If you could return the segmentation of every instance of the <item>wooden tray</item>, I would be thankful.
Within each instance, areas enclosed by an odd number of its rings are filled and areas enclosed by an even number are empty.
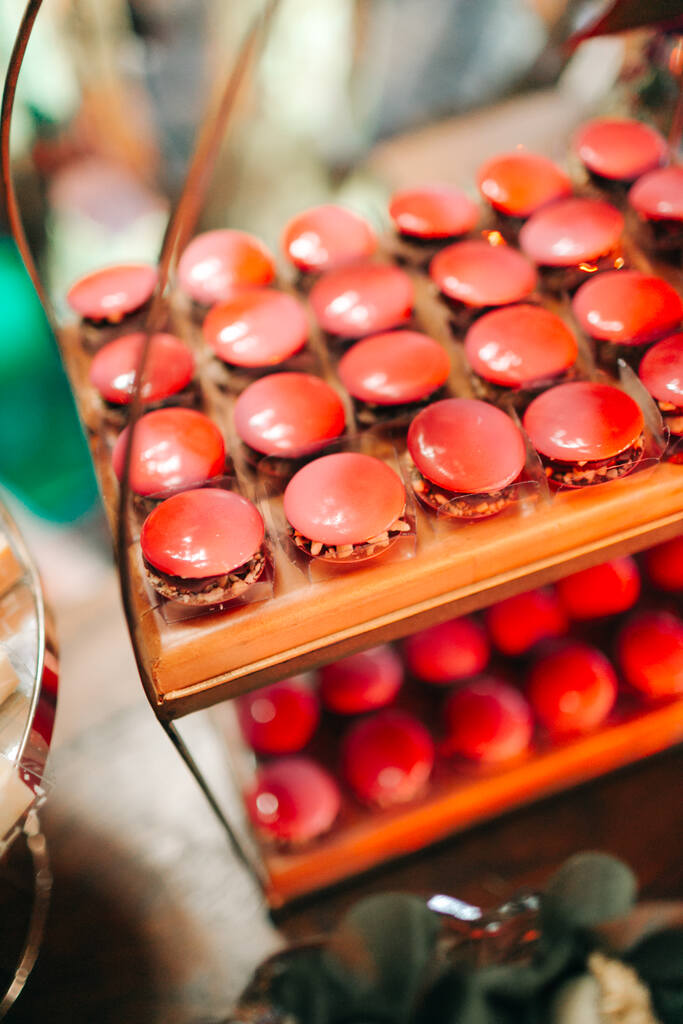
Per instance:
[[[683,523],[683,467],[665,462],[627,478],[574,493],[566,492],[536,506],[529,515],[501,516],[469,525],[442,524],[435,528],[433,515],[417,509],[417,557],[396,564],[375,559],[364,568],[340,571],[336,578],[311,583],[293,568],[281,543],[274,543],[275,589],[273,599],[180,622],[166,622],[156,597],[146,583],[137,545],[129,553],[134,584],[135,630],[142,661],[151,681],[158,714],[170,720],[281,677],[382,640],[391,639],[450,616],[482,607],[500,598],[623,552],[635,551],[677,533]],[[118,487],[110,465],[111,438],[101,431],[97,400],[87,378],[88,359],[75,328],[61,332],[61,347],[88,435],[108,514],[113,527],[117,515]],[[218,388],[198,327],[181,305],[172,307],[173,328],[196,348],[205,409],[223,429],[245,494],[253,495],[255,485],[232,427],[232,396]],[[417,296],[415,323],[439,339],[451,356],[453,371],[449,386],[452,394],[473,394],[461,347],[448,326],[449,316],[423,271],[413,270]],[[596,373],[590,351],[572,319],[569,299],[543,295],[543,303],[567,319],[580,340],[580,366],[589,375]],[[311,323],[311,346],[325,377],[339,388],[329,348]],[[626,250],[630,265],[652,269],[650,262],[631,246]],[[680,288],[683,275],[669,265],[656,269]],[[353,411],[346,395],[347,421],[353,425]]]

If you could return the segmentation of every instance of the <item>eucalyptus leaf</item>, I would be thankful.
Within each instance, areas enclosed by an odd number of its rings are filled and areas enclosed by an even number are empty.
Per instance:
[[[540,953],[531,964],[509,964],[495,965],[481,969],[478,973],[478,982],[484,992],[499,999],[518,1004],[534,998],[550,985],[565,975],[574,958],[575,946],[570,938],[558,941]]]
[[[329,1024],[333,1020],[339,998],[339,994],[333,982],[328,977],[324,967],[322,950],[315,949],[298,952],[288,958],[274,975],[271,982],[269,995],[276,1007],[292,1015],[298,1024]]]
[[[679,985],[683,993],[683,928],[662,930],[647,937],[630,950],[625,959],[647,984]]]
[[[442,974],[421,999],[411,1024],[479,1024],[498,1024],[498,1020],[477,983],[477,978],[474,972],[468,974],[454,969],[449,969]]]
[[[441,921],[420,898],[406,894],[382,894],[367,898],[354,906],[345,916],[330,937],[324,957],[325,969],[343,992],[356,1015],[398,1024],[409,1021],[418,995],[424,986],[428,971],[434,960],[437,937],[441,929]]]
[[[653,985],[651,989],[652,1003],[658,1018],[661,1024],[680,1024],[683,1019],[683,990],[680,986],[676,987],[660,985]]]
[[[607,854],[590,852],[576,855],[568,860],[551,879],[541,899],[540,919],[544,942],[551,941],[556,937],[592,927],[628,913],[634,905],[637,892],[637,881],[632,871],[621,861]]]

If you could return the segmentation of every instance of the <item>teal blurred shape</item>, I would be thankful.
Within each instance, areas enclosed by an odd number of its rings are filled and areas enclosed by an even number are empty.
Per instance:
[[[51,329],[14,244],[10,238],[0,236],[0,445],[0,482],[38,515],[56,522],[70,522],[81,517],[91,510],[97,499],[97,489],[89,454]]]

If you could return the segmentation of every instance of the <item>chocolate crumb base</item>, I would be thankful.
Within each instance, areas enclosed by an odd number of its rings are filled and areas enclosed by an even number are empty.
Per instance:
[[[604,339],[592,339],[597,364],[603,368],[611,371],[618,376],[618,361],[622,360],[633,369],[637,370],[643,357],[649,349],[658,339],[654,338],[646,342],[635,344],[626,344],[614,342]]]
[[[307,451],[296,456],[288,457],[268,454],[260,452],[243,441],[241,442],[245,455],[245,461],[250,470],[261,473],[266,476],[280,478],[289,478],[309,461],[313,456],[318,457],[324,454],[325,450],[336,443],[343,435],[331,438],[310,447]]]
[[[475,493],[453,492],[441,487],[424,477],[416,467],[412,466],[410,470],[410,479],[411,485],[418,499],[429,508],[446,516],[459,519],[481,519],[497,514],[515,501],[514,483],[500,490],[489,493]]]
[[[387,530],[363,543],[355,544],[328,545],[318,541],[312,541],[293,528],[290,528],[290,537],[295,546],[307,555],[336,563],[360,561],[378,554],[396,541],[400,536],[410,533],[412,528],[403,512]]]
[[[215,605],[239,597],[261,577],[265,567],[265,553],[261,550],[243,565],[227,574],[197,579],[190,579],[164,574],[145,559],[144,563],[151,584],[158,593],[169,600],[190,606],[206,606]]]
[[[568,463],[551,460],[540,454],[547,479],[556,486],[578,488],[599,484],[628,475],[640,461],[644,452],[644,437],[642,433],[635,443],[616,456],[605,460]]]
[[[371,403],[352,397],[355,419],[363,426],[396,422],[409,422],[419,411],[432,402],[448,397],[448,389],[445,385],[416,401],[388,405]]]
[[[142,306],[114,320],[105,318],[100,319],[82,318],[80,322],[80,334],[83,348],[92,355],[109,342],[125,334],[145,330],[147,317],[152,304],[149,301]],[[167,329],[163,326],[160,330]]]
[[[197,380],[192,380],[186,387],[161,399],[150,402],[143,402],[141,408],[140,415],[167,407],[179,407],[195,409],[199,408],[201,403],[201,389]],[[100,406],[102,418],[106,425],[119,429],[125,426],[129,422],[132,402],[124,403],[114,403],[100,397]]]
[[[549,388],[559,384],[578,379],[579,375],[577,367],[573,365],[567,371],[562,371],[551,377],[547,377],[526,382],[516,387],[512,386],[508,387],[491,382],[472,371],[470,376],[474,396],[495,405],[503,405],[511,402],[517,410],[523,409],[536,397]]]
[[[620,262],[620,268],[628,264],[620,247],[617,247],[610,252],[596,259],[584,261],[575,266],[555,266],[541,265],[537,268],[544,288],[552,293],[574,292],[595,273],[616,269],[615,264]]]
[[[633,218],[636,222],[634,232],[639,244],[646,250],[657,253],[661,257],[678,265],[683,247],[683,224],[680,220],[668,219],[655,220],[641,217],[636,214]]]
[[[426,270],[434,256],[445,247],[457,241],[463,240],[467,235],[460,235],[441,238],[427,238],[396,232],[389,241],[388,248],[391,256],[401,265]]]
[[[664,423],[672,436],[676,438],[683,437],[683,407],[678,407],[671,403],[661,401],[657,401],[657,405],[663,417]]]

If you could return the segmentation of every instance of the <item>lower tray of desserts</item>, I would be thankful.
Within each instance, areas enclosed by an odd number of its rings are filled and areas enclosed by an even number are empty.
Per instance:
[[[261,689],[215,708],[214,714],[244,797],[246,814],[265,869],[269,901],[274,907],[407,853],[497,813],[645,757],[683,739],[683,536],[648,550],[639,563],[627,555],[563,578],[554,586],[525,592],[491,606],[481,617],[459,617],[405,638],[399,645],[383,645]]]
[[[418,607],[429,610],[490,586],[496,577],[517,578],[621,539],[626,544],[683,516],[678,463],[682,456],[683,303],[681,297],[680,168],[666,166],[667,146],[654,130],[635,120],[594,121],[574,145],[584,165],[577,185],[553,162],[522,150],[496,157],[481,168],[478,184],[485,208],[454,186],[422,187],[393,195],[388,208],[394,231],[379,238],[365,219],[338,206],[317,207],[291,219],[282,237],[282,269],[259,239],[237,230],[206,231],[191,241],[181,256],[163,330],[146,345],[140,329],[156,282],[155,268],[131,265],[92,272],[73,286],[68,297],[82,324],[62,333],[63,350],[92,444],[112,522],[116,523],[119,479],[129,465],[132,583],[136,638],[157,702],[171,718],[257,684],[299,655],[320,661],[333,633],[349,638]],[[144,410],[132,443],[125,425],[136,379]]]

